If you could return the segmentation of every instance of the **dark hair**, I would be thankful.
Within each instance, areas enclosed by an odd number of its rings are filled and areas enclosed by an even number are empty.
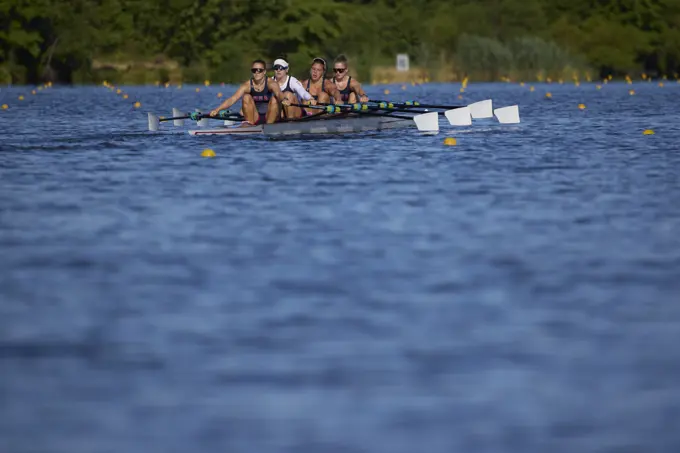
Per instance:
[[[263,65],[266,70],[266,68],[267,66],[265,61],[261,59],[255,59],[251,64],[251,66],[257,63],[259,63]]]
[[[327,64],[326,62],[323,58],[319,57],[317,57],[313,59],[312,64],[319,63],[323,65],[324,69],[324,72],[327,68]]]
[[[340,54],[335,58],[334,63],[341,63],[345,65],[346,66],[348,66],[348,61],[347,57],[343,54]]]

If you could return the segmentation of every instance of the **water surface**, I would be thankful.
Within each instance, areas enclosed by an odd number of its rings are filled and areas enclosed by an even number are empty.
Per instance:
[[[146,131],[146,111],[169,115],[172,107],[208,109],[218,105],[217,91],[230,95],[234,87],[184,88],[122,87],[129,100],[102,87],[46,89],[33,96],[23,87],[1,88],[0,101],[11,106],[0,115],[0,451],[13,453],[34,452],[344,452],[676,452],[680,450],[680,220],[679,85],[636,84],[633,97],[627,85],[541,85],[534,92],[515,84],[471,84],[460,102],[457,85],[368,86],[371,97],[409,99],[448,104],[493,99],[496,107],[519,104],[523,122],[515,127],[482,120],[467,128],[444,128],[437,136],[422,136],[411,130],[303,140],[190,136],[166,123],[158,135]],[[199,157],[205,147],[217,152],[214,160]],[[443,146],[444,137],[457,137],[457,147]]]

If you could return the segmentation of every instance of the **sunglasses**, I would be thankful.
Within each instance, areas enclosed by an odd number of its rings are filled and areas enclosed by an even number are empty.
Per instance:
[[[277,65],[273,66],[273,69],[276,70],[283,70],[288,69],[287,67],[279,65]]]
[[[265,72],[265,69],[263,68],[251,68],[251,72],[254,74],[256,73],[260,73]]]
[[[344,68],[334,68],[334,72],[338,73],[342,73],[346,71],[348,69]]]

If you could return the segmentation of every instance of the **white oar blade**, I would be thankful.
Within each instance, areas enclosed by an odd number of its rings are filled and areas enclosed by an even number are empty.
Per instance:
[[[210,120],[205,118],[200,120],[197,123],[198,127],[208,127],[210,124]]]
[[[173,108],[172,112],[172,116],[175,117],[184,116],[183,112],[181,111],[177,108]],[[185,120],[181,119],[175,119],[177,120],[173,120],[173,125],[176,126],[183,126]]]
[[[228,120],[224,120],[224,126],[231,126],[237,124],[237,122],[236,121]]]
[[[496,109],[495,108],[494,113],[499,122],[503,124],[516,124],[520,123],[519,110],[517,105],[510,106]]]
[[[158,117],[152,113],[150,111],[148,114],[148,125],[149,131],[158,131],[160,122]]]
[[[469,105],[471,116],[474,119],[493,118],[492,99],[477,102]]]
[[[413,119],[419,131],[426,132],[439,132],[439,125],[438,112],[430,112],[428,113],[420,114],[413,117]]]
[[[468,126],[472,124],[471,112],[469,107],[463,107],[445,111],[445,115],[449,122],[453,126]]]

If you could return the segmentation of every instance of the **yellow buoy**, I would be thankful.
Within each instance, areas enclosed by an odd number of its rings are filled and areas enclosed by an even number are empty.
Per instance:
[[[134,103],[134,107],[136,108],[140,108],[141,106],[141,102],[138,101]]]
[[[18,100],[24,100],[24,96],[22,95],[21,94],[18,98]]]
[[[390,93],[391,92],[387,89],[385,89],[384,92],[385,95],[389,95]]]
[[[549,76],[546,80],[546,81],[548,84],[552,83],[552,80]]]
[[[452,137],[446,137],[444,141],[444,145],[451,146],[455,146],[457,143],[456,139]]]
[[[208,87],[209,85],[210,87],[210,82],[209,80],[205,80],[204,82],[204,86]]]
[[[214,151],[211,149],[205,149],[201,154],[202,157],[214,157],[216,156]]]
[[[596,89],[599,90],[601,89],[601,85],[597,84],[599,85],[596,85]]]
[[[552,98],[552,94],[549,92],[548,91],[545,95],[546,98]]]
[[[580,86],[580,82],[576,81],[575,84],[576,87],[579,87]]]
[[[164,85],[165,88],[168,88],[170,85],[169,81],[168,83],[167,81]]]
[[[534,92],[535,90],[534,86],[530,86],[529,90],[530,92]]]
[[[558,82],[559,84],[563,84],[564,83],[563,79],[559,79]]]
[[[586,108],[585,104],[582,103],[578,105],[578,108],[582,110],[584,110]]]
[[[3,111],[4,110],[8,109],[8,105],[7,104],[3,104],[2,107]]]
[[[126,94],[125,93],[122,97],[124,98],[122,99],[128,99],[129,96]]]
[[[198,92],[196,93],[200,92],[200,88],[197,87],[195,90],[195,92]]]
[[[182,89],[182,84],[178,84],[177,87],[177,89]]]
[[[37,93],[36,90],[32,90],[31,93],[33,95],[35,95]]]
[[[520,82],[520,86],[523,87],[525,86],[525,83],[524,82]]]
[[[659,82],[658,85],[659,87],[663,87],[664,85],[664,83],[663,82]]]
[[[217,95],[218,99],[219,98],[223,97],[223,95],[220,91]]]
[[[643,131],[643,135],[654,135],[655,133],[654,131],[650,129],[647,129]]]
[[[407,89],[406,85],[402,85],[401,88],[402,90],[406,90]]]
[[[37,89],[39,90],[37,91],[40,91],[44,88],[41,86],[40,85]]]
[[[635,95],[635,91],[631,89],[630,91],[629,89],[629,95]]]
[[[116,92],[116,94],[121,94],[122,92],[122,90],[121,89],[117,89]]]
[[[155,81],[155,86],[158,87],[159,87],[161,82],[158,80]]]
[[[460,93],[464,93],[465,92],[465,88],[462,88],[462,86],[459,90]]]

